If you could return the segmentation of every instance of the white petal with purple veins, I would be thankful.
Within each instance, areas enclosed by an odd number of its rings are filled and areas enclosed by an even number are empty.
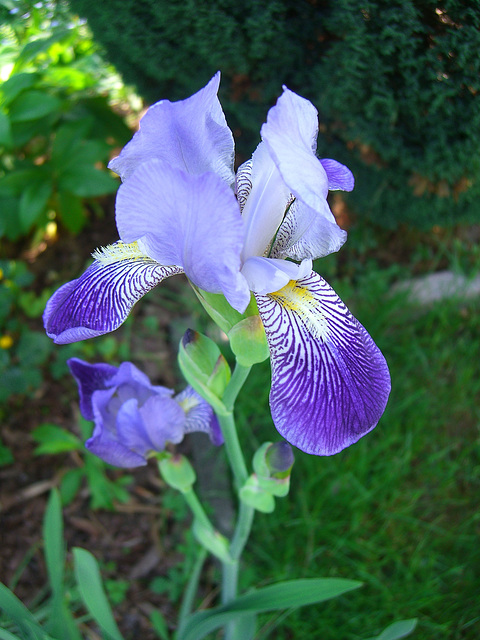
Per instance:
[[[98,251],[94,254],[95,260],[79,278],[61,286],[48,302],[44,314],[44,322],[47,334],[58,344],[65,344],[101,335],[117,329],[126,319],[134,304],[144,295],[168,276],[182,273],[180,266],[163,266],[151,258],[141,253],[136,244],[126,245],[120,242]]]
[[[315,259],[323,257],[339,250],[347,238],[347,233],[337,225],[325,200],[325,216],[296,199],[291,205],[278,231],[272,249],[271,256],[277,258],[284,258],[288,257],[297,260],[301,260],[306,258]]]
[[[384,357],[365,329],[352,315],[330,286],[313,271],[309,276],[289,284],[281,290],[264,296],[256,296],[259,312],[265,328],[271,354],[272,374],[272,386],[270,396],[272,415],[276,428],[287,441],[308,453],[319,455],[332,455],[347,447],[374,428],[384,411],[390,391],[390,376]]]

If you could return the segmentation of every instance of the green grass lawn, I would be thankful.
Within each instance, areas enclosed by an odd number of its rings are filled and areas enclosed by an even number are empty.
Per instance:
[[[353,640],[368,638],[396,620],[418,616],[419,624],[413,636],[419,640],[473,639],[480,637],[479,577],[480,573],[479,514],[480,480],[479,430],[480,420],[480,342],[479,303],[454,300],[423,310],[407,305],[402,298],[389,296],[388,276],[377,270],[353,288],[332,283],[346,302],[354,291],[352,310],[370,332],[386,356],[392,374],[392,394],[386,411],[377,428],[355,445],[331,458],[316,458],[297,451],[290,496],[277,501],[276,511],[269,517],[258,513],[245,561],[244,580],[265,584],[288,578],[331,576],[363,580],[364,588],[324,605],[312,606],[275,619],[265,617],[258,638],[290,639]],[[254,430],[253,446],[277,436],[268,413],[268,390],[264,378],[269,375],[268,364],[255,367],[239,400],[239,427],[245,437]]]

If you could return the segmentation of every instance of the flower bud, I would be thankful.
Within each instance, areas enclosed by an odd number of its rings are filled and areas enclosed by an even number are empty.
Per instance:
[[[187,458],[179,454],[174,455],[167,453],[163,453],[159,455],[159,460],[158,464],[160,472],[165,482],[171,487],[183,493],[189,491],[192,487],[196,480],[196,475],[194,470]]]
[[[187,382],[218,411],[222,412],[223,405],[220,401],[231,377],[230,367],[216,344],[210,338],[188,328],[181,340],[178,357],[179,366]]]

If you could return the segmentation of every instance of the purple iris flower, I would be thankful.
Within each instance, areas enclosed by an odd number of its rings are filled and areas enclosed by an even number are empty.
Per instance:
[[[166,277],[183,272],[194,285],[209,292],[222,294],[242,314],[254,294],[270,347],[272,371],[271,410],[276,428],[289,442],[308,453],[328,456],[340,451],[373,429],[384,411],[390,391],[390,376],[384,357],[362,325],[352,315],[324,279],[312,270],[312,260],[337,251],[346,240],[346,232],[339,228],[327,202],[328,190],[353,190],[354,182],[350,169],[332,159],[317,159],[318,114],[312,103],[285,88],[261,129],[261,141],[251,159],[242,165],[235,176],[233,168],[234,143],[217,96],[220,79],[218,72],[202,90],[182,102],[160,101],[148,110],[137,133],[109,166],[123,178],[116,200],[116,222],[121,241],[93,253],[94,262],[80,278],[62,286],[48,302],[44,316],[47,334],[60,344],[108,333],[123,323],[135,302]]]
[[[133,467],[146,465],[148,456],[155,452],[163,451],[168,443],[176,444],[182,441],[185,434],[195,431],[206,432],[215,445],[222,444],[223,440],[217,419],[210,405],[189,386],[175,397],[173,391],[165,387],[152,385],[147,376],[131,363],[125,362],[118,367],[103,363],[93,365],[76,358],[67,361],[71,371],[77,382],[79,388],[81,412],[85,419],[96,421],[92,437],[85,444],[87,449],[108,463],[120,467]]]

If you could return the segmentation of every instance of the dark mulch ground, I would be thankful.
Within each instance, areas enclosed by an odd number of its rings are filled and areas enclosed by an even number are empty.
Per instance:
[[[134,481],[130,488],[131,498],[128,503],[117,505],[115,511],[92,511],[86,485],[64,512],[66,549],[79,546],[90,550],[102,564],[104,579],[129,581],[126,597],[114,608],[119,625],[126,638],[152,639],[157,637],[150,628],[149,613],[158,607],[173,627],[177,614],[176,606],[171,604],[166,596],[154,593],[149,587],[152,578],[165,575],[183,559],[176,549],[184,527],[161,502],[165,490],[154,464],[150,463],[147,467],[133,470]],[[58,485],[63,473],[82,463],[77,453],[52,456],[34,456],[35,444],[30,435],[32,430],[44,421],[75,430],[78,413],[78,401],[75,383],[68,377],[56,382],[46,370],[44,384],[29,398],[11,398],[1,429],[2,442],[12,451],[14,463],[0,469],[0,580],[8,585],[15,583],[15,592],[27,605],[36,601],[46,582],[46,572],[42,549],[42,521],[50,489]],[[81,273],[91,250],[116,240],[112,202],[107,201],[105,218],[94,220],[89,229],[76,237],[67,235],[34,258],[29,266],[36,276],[35,287],[39,293],[44,287],[76,277]],[[177,386],[176,371],[167,363],[175,361],[171,335],[178,341],[177,328],[174,324],[174,311],[163,306],[153,298],[135,309],[139,319],[155,314],[158,330],[155,335],[135,333],[128,338],[132,341],[132,352],[141,355],[134,360],[157,383],[172,387]],[[166,283],[172,300],[186,286],[178,276]],[[44,330],[39,319],[30,321],[32,329]],[[108,472],[111,478],[118,477],[124,472],[113,470]],[[30,255],[27,247],[20,247],[20,256]],[[207,585],[208,590],[215,594],[213,585]]]

